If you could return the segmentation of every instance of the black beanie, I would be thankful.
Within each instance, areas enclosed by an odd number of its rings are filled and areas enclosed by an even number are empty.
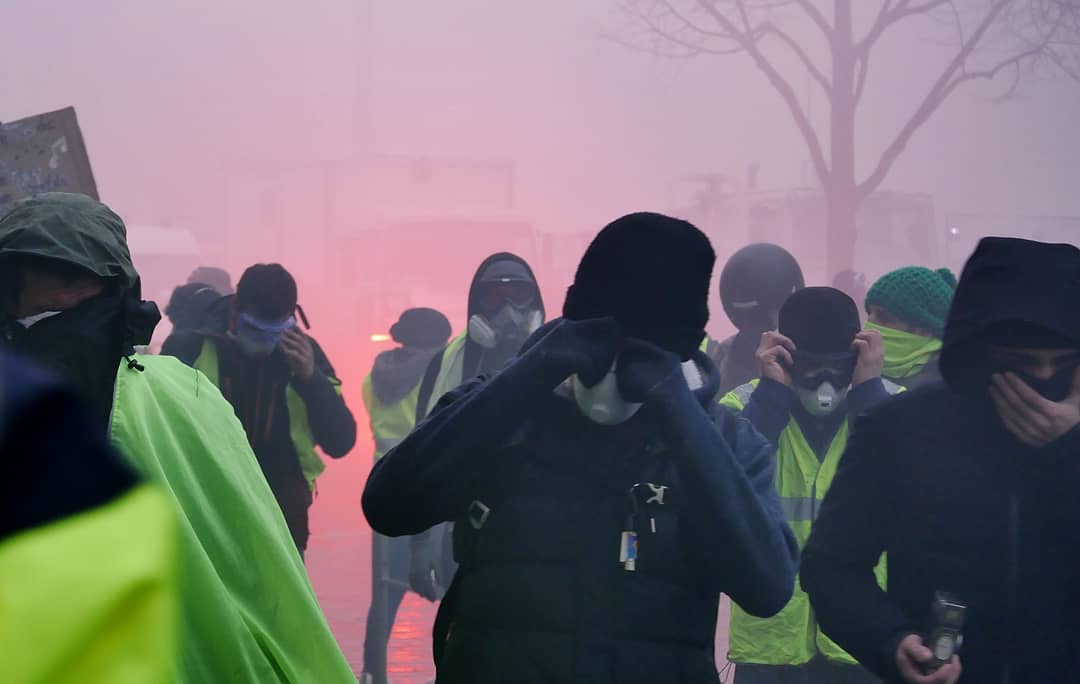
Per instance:
[[[708,299],[715,254],[707,236],[689,222],[654,213],[629,214],[606,226],[587,249],[579,265],[573,285],[568,289],[563,316],[573,321],[614,316],[625,336],[646,340],[688,359],[702,342],[709,316]]]
[[[800,353],[811,354],[838,354],[850,351],[855,337],[861,331],[861,323],[857,307],[853,299],[842,291],[829,287],[810,287],[795,292],[784,303],[779,312],[779,332],[792,340]]]
[[[450,324],[446,316],[436,310],[428,308],[413,308],[402,313],[398,321],[391,328],[390,333],[393,340],[406,347],[416,347],[424,349],[436,349],[446,344],[452,332]]]

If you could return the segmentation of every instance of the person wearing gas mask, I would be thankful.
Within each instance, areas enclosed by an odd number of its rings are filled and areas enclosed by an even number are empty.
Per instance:
[[[483,261],[476,272],[469,290],[467,331],[456,338],[433,358],[420,385],[417,399],[416,424],[424,419],[443,395],[474,377],[493,374],[509,362],[519,351],[524,341],[544,323],[546,312],[533,270],[521,257],[508,253],[496,253]],[[452,525],[446,524],[413,536],[411,540],[410,588],[431,602],[441,598],[455,570],[451,544]]]
[[[315,479],[326,468],[315,448],[336,459],[345,456],[356,443],[356,422],[341,394],[341,385],[325,353],[314,339],[300,331],[297,316],[304,317],[297,304],[297,285],[291,274],[279,264],[257,264],[247,269],[238,283],[236,294],[222,303],[230,311],[228,327],[221,335],[206,331],[183,332],[168,341],[163,349],[203,372],[231,402],[289,526],[297,548],[303,556],[309,539],[308,510],[312,503]]]
[[[452,332],[449,321],[441,312],[427,308],[415,308],[404,311],[390,330],[391,338],[401,346],[379,353],[363,386],[363,398],[369,417],[374,446],[374,461],[378,460],[401,441],[414,427],[420,380],[435,354],[444,348]],[[385,679],[387,644],[396,615],[408,587],[410,567],[410,544],[408,538],[389,539],[375,534],[372,545],[373,586],[365,633],[362,682]]]
[[[202,374],[169,357],[135,356],[134,346],[147,343],[160,317],[155,304],[141,300],[140,278],[131,261],[123,221],[106,206],[81,194],[46,193],[20,201],[0,221],[0,345],[44,366],[72,386],[88,407],[89,428],[101,443],[107,442],[168,496],[180,522],[180,637],[171,682],[346,682],[355,680],[326,623],[284,520],[230,405]],[[76,498],[94,485],[92,477],[82,475],[81,465],[57,465]],[[82,559],[76,554],[65,561],[77,564]]]
[[[776,330],[779,308],[791,294],[806,285],[799,264],[788,251],[776,244],[756,243],[744,247],[731,256],[721,272],[719,285],[721,300],[725,313],[738,330],[736,334],[718,343],[713,343],[706,349],[721,372],[720,392],[724,394],[758,377],[759,368],[756,354],[763,332]]]
[[[1054,684],[1077,681],[1080,590],[1080,316],[1080,251],[1073,245],[1054,245],[1007,238],[986,238],[978,246],[962,272],[945,328],[940,367],[944,382],[921,387],[884,404],[860,420],[805,550],[802,579],[823,629],[867,667],[891,682],[937,684],[999,682]],[[963,623],[932,618],[940,591],[967,610]],[[883,552],[888,555],[889,581],[885,591],[874,581],[873,566]],[[962,640],[934,641],[940,626],[959,627]],[[959,643],[959,656],[940,647]]]
[[[639,213],[619,218],[601,231],[583,256],[560,318],[537,331],[510,364],[491,377],[472,379],[440,399],[430,416],[374,466],[361,501],[371,527],[390,536],[411,534],[454,519],[455,555],[461,565],[439,611],[435,632],[437,682],[491,683],[535,681],[628,684],[665,681],[715,683],[714,642],[719,596],[724,591],[753,615],[769,616],[791,597],[797,560],[797,543],[784,520],[773,481],[772,448],[746,421],[716,406],[718,370],[699,348],[708,318],[708,294],[715,257],[707,237],[690,223],[657,214]]]
[[[761,377],[728,393],[720,403],[743,414],[776,448],[776,485],[786,517],[800,544],[804,545],[847,442],[852,418],[901,389],[882,380],[883,344],[879,333],[861,330],[858,309],[849,296],[831,287],[810,287],[792,294],[779,310],[779,331],[763,334],[758,353]],[[736,684],[839,684],[878,681],[818,630],[806,594],[798,586],[789,604],[776,616],[762,621],[733,605],[729,635],[729,659],[736,664]]]
[[[941,380],[938,368],[941,340],[957,280],[949,269],[935,271],[922,267],[905,267],[886,274],[873,284],[866,295],[865,310],[869,315],[866,327],[881,334],[884,342],[885,358],[883,377],[908,389]]]

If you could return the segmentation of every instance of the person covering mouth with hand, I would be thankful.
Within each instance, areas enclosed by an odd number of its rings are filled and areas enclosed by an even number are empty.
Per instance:
[[[796,540],[785,523],[773,481],[773,448],[745,421],[715,405],[719,377],[714,364],[699,350],[708,318],[707,298],[715,256],[706,236],[686,221],[641,212],[620,218],[601,231],[584,255],[566,299],[563,317],[533,333],[515,359],[493,376],[473,379],[439,399],[430,415],[374,466],[362,498],[366,518],[377,532],[393,536],[413,534],[444,521],[455,521],[454,546],[459,568],[439,610],[435,632],[436,681],[478,684],[524,681],[638,683],[665,681],[715,683],[714,641],[719,594],[726,591],[752,615],[769,616],[791,597],[797,556]]]

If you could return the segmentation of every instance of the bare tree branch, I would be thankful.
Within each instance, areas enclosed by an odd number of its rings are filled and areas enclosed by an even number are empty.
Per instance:
[[[1045,43],[1015,55],[986,70],[971,72],[966,71],[967,62],[1001,14],[1013,0],[996,0],[967,41],[963,43],[957,54],[937,79],[914,113],[882,155],[877,166],[871,174],[858,188],[860,196],[864,198],[879,187],[913,136],[940,107],[947,98],[961,84],[972,80],[993,78],[1004,69],[1016,65],[1045,49]],[[929,0],[919,7],[925,7],[933,3]]]
[[[763,35],[773,34],[783,42],[799,59],[815,81],[819,84],[828,97],[832,90],[832,84],[822,70],[815,64],[806,51],[795,40],[792,36],[771,22],[768,22],[762,26]]]
[[[866,36],[857,43],[856,49],[859,54],[865,54],[869,52],[888,28],[908,17],[920,14],[924,14],[949,4],[953,0],[928,0],[916,6],[911,6],[911,0],[900,0],[894,8],[892,4],[893,0],[886,0]]]
[[[856,105],[860,102],[864,93],[869,69],[870,53],[869,51],[857,57],[857,63],[858,71],[854,95]]]
[[[820,140],[794,89],[778,70],[776,66],[765,57],[752,33],[748,30],[740,30],[732,19],[719,10],[708,0],[697,0],[699,6],[726,32],[739,43],[781,96],[790,111],[810,153],[812,163],[823,184],[827,182],[831,174]],[[743,18],[744,26],[749,26],[744,0],[734,0]]]
[[[814,4],[812,0],[796,0],[797,3],[810,18],[813,22],[822,32],[829,41],[833,40],[834,31],[832,26],[818,8]]]

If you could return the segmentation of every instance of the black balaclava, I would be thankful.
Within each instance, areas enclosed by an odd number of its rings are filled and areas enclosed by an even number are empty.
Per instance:
[[[568,293],[564,307],[564,318],[575,320],[614,317],[625,335],[650,342],[679,355],[686,362],[697,349],[704,338],[709,315],[708,296],[715,255],[707,236],[689,222],[659,214],[642,212],[623,216],[605,227],[586,250]]]
[[[485,260],[478,269],[470,288],[468,302],[469,327],[463,365],[463,379],[467,380],[478,375],[495,373],[518,354],[525,341],[544,322],[545,310],[534,273],[526,262],[518,256],[507,253],[498,253]]]

